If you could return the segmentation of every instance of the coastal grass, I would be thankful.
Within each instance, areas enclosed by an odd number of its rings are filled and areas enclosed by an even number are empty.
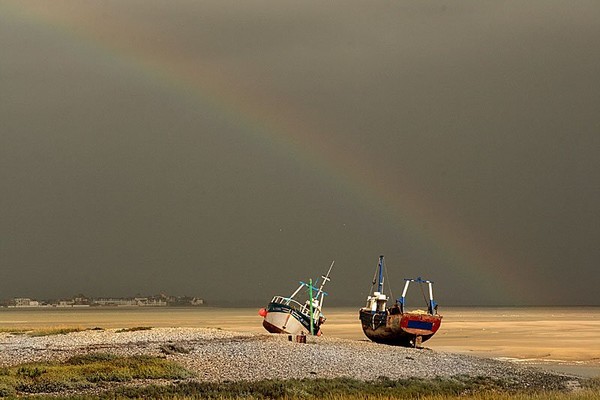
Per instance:
[[[56,362],[27,363],[9,367],[0,367],[0,397],[7,397],[25,394],[48,393],[54,393],[58,394],[71,391],[80,391],[93,388],[102,384],[130,382],[136,380],[146,380],[159,379],[176,380],[190,378],[194,374],[173,362],[160,357],[144,356],[119,357],[109,354],[95,353],[86,355],[72,357],[62,363]]]
[[[570,393],[547,392],[539,393],[521,393],[505,394],[492,392],[462,395],[428,395],[424,396],[402,395],[336,395],[332,396],[326,394],[322,396],[310,397],[299,397],[295,396],[291,397],[283,397],[282,400],[300,400],[311,399],[334,400],[596,400],[600,399],[600,393],[585,391],[584,392]],[[256,397],[251,395],[250,396],[232,397],[221,397],[218,399],[229,400],[254,400],[252,399],[262,400],[267,398],[260,396]],[[192,400],[206,398],[202,396],[186,397],[167,398],[174,400]]]
[[[39,328],[30,331],[26,334],[32,337],[50,336],[55,335],[63,335],[68,334],[74,332],[79,332],[87,330],[87,328],[77,327],[53,327],[49,328]]]
[[[167,343],[160,346],[160,350],[165,354],[169,355],[178,354],[176,353],[186,354],[190,353],[191,350],[185,346],[174,343]]]
[[[541,386],[516,390],[510,381],[488,377],[475,377],[462,375],[446,378],[410,378],[394,380],[383,376],[370,382],[347,378],[326,379],[320,378],[277,380],[206,382],[193,380],[194,374],[176,363],[161,357],[147,356],[118,356],[107,353],[92,353],[72,357],[63,362],[49,362],[27,363],[0,368],[0,398],[5,397],[11,398],[25,396],[32,399],[164,399],[182,400],[193,399],[283,399],[290,400],[313,399],[336,400],[388,400],[392,399],[437,400],[574,400],[600,400],[600,377],[580,381],[580,386],[576,391],[559,390],[547,391]],[[179,353],[186,349],[169,349]]]
[[[74,332],[80,332],[93,330],[98,331],[104,330],[104,328],[98,327],[85,328],[78,326],[75,327],[71,326],[51,326],[47,327],[27,328],[0,328],[0,333],[9,333],[15,335],[20,335],[25,334],[32,337],[37,337],[67,334]],[[131,332],[151,330],[153,328],[149,326],[137,326],[133,327],[124,328],[114,331],[117,333]]]
[[[33,400],[72,400],[91,399],[104,400],[113,399],[117,400],[138,399],[185,400],[210,399],[227,400],[264,400],[269,399],[292,400],[312,400],[316,399],[325,400],[596,400],[600,399],[599,392],[583,391],[578,392],[567,393],[555,392],[529,393],[514,393],[510,394],[496,393],[492,392],[462,395],[427,395],[423,396],[401,395],[333,395],[325,394],[313,397],[303,396],[265,397],[261,395],[256,395],[250,394],[234,397],[227,396],[209,397],[200,394],[196,395],[180,396],[159,395],[150,397],[143,396],[137,397],[130,397],[113,394],[59,396],[53,395],[40,395],[28,396],[27,398]]]
[[[21,335],[31,331],[31,329],[19,328],[11,328],[4,327],[0,328],[0,333],[9,333],[15,335]]]
[[[113,398],[128,399],[150,398],[183,400],[192,399],[279,399],[298,400],[303,399],[350,400],[369,399],[376,400],[399,399],[438,400],[491,400],[495,399],[506,400],[570,400],[574,399],[589,400],[600,400],[600,392],[592,387],[585,387],[575,392],[534,390],[512,390],[509,382],[483,377],[458,376],[453,378],[441,378],[427,379],[411,378],[396,380],[383,378],[373,381],[362,381],[348,378],[272,380],[211,383],[205,382],[183,382],[175,385],[165,386],[123,387],[99,397],[103,399]]]
[[[140,331],[151,330],[152,328],[153,327],[145,326],[137,326],[135,327],[134,327],[119,329],[115,331],[116,333],[133,332]]]
[[[33,337],[37,337],[68,334],[74,332],[79,332],[91,330],[103,330],[103,328],[96,327],[92,328],[74,327],[67,327],[59,326],[57,327],[26,328],[0,328],[0,333],[8,333],[14,335],[27,335]]]
[[[89,391],[85,394],[61,396],[60,393],[28,396],[33,399],[96,399],[100,400],[115,399],[171,399],[175,400],[208,399],[238,400],[269,399],[301,400],[308,399],[341,400],[389,400],[393,399],[428,400],[580,400],[600,400],[600,392],[596,386],[597,382],[592,382],[575,391],[512,390],[507,382],[482,377],[478,378],[460,376],[453,378],[419,379],[413,378],[394,380],[384,378],[373,381],[361,381],[347,378],[325,379],[305,379],[223,382],[201,382],[188,380],[169,384],[139,386],[135,385],[121,385],[114,389],[101,392]],[[26,373],[35,376],[40,373],[29,369]],[[93,379],[86,384],[91,385],[97,383]],[[84,358],[83,364],[87,364],[90,360]],[[105,356],[98,356],[103,362]],[[88,389],[93,386],[87,386],[80,389]],[[110,379],[103,382],[116,382]],[[77,361],[70,361],[76,365]]]

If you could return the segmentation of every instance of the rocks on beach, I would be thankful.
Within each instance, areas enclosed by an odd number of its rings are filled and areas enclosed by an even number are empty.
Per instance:
[[[221,381],[347,377],[362,380],[373,380],[383,377],[398,379],[412,377],[425,378],[461,376],[477,377],[482,376],[509,381],[514,388],[564,389],[578,380],[572,377],[537,370],[502,361],[457,354],[439,352],[427,348],[417,349],[387,346],[366,341],[359,341],[325,337],[308,337],[306,344],[289,341],[287,335],[258,334],[194,328],[156,328],[149,330],[119,332],[115,330],[93,330],[38,337],[0,333],[0,367],[35,361],[62,361],[72,356],[93,353],[111,353],[119,356],[148,355],[167,357],[194,372],[198,381]]]

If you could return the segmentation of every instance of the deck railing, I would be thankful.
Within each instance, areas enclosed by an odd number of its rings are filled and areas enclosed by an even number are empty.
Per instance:
[[[275,296],[270,302],[287,305],[294,309],[295,310],[303,314],[308,315],[309,313],[309,306],[305,304],[302,304],[293,299],[287,297],[279,296]]]

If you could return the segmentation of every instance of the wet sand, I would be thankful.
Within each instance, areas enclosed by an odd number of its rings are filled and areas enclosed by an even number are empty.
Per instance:
[[[565,307],[559,308],[529,307],[527,308],[452,308],[439,311],[444,317],[440,330],[425,346],[439,351],[472,355],[507,360],[519,363],[537,366],[554,371],[590,377],[600,376],[600,307]],[[355,326],[356,312],[352,313],[335,309],[328,313],[328,318],[335,322],[323,330],[332,336],[360,339],[364,337],[359,327]]]
[[[591,307],[529,308],[451,308],[439,310],[444,317],[440,330],[425,346],[440,352],[465,354],[500,359],[537,366],[556,371],[584,376],[600,376],[600,307]],[[84,327],[121,328],[138,326],[216,328],[225,330],[258,333],[264,333],[256,308],[158,308],[46,309],[42,310],[0,309],[0,329],[79,326]],[[325,311],[328,319],[323,328],[324,335],[360,341],[366,340],[359,325],[356,308],[327,308]]]

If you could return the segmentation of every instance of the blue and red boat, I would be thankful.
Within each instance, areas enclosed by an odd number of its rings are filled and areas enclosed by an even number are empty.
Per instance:
[[[436,312],[438,307],[433,298],[432,282],[421,278],[411,279],[406,279],[402,295],[391,307],[387,307],[388,298],[384,292],[384,255],[379,257],[376,275],[377,279],[373,281],[373,294],[367,297],[367,305],[359,310],[359,316],[363,331],[370,340],[379,343],[409,347],[420,347],[422,343],[430,339],[438,331],[443,317]],[[429,300],[426,305],[426,310],[415,309],[409,312],[406,308],[406,294],[411,283],[428,287]]]

